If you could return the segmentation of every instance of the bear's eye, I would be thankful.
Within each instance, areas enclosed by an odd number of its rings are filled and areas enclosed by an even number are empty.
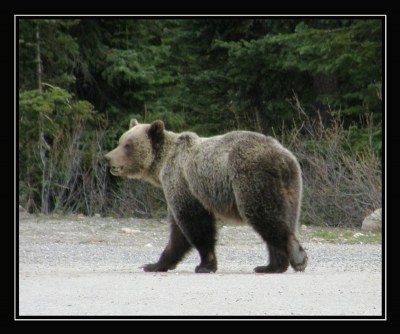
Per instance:
[[[129,151],[130,149],[130,145],[128,144],[126,144],[123,146],[124,150]]]

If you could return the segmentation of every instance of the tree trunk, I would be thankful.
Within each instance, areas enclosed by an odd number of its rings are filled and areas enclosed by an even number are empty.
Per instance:
[[[39,141],[40,155],[42,163],[42,179],[41,202],[41,212],[45,214],[49,213],[49,198],[48,175],[48,163],[46,155],[46,151],[48,145],[45,139],[44,132],[44,123],[43,116],[41,112],[39,112]],[[40,44],[40,36],[39,25],[37,25],[36,30],[36,34],[37,56],[36,54],[37,62],[37,78],[38,88],[39,94],[42,94],[42,66]]]
[[[330,106],[321,100],[324,96],[328,96],[334,94],[337,89],[337,77],[335,74],[319,73],[314,76],[314,88],[318,97],[321,98],[316,104],[316,106],[324,126],[328,125],[331,119]]]
[[[40,133],[40,153],[42,164],[42,181],[41,202],[41,211],[44,215],[45,214],[49,213],[49,197],[48,174],[48,163],[46,155],[46,143],[44,137],[44,135],[41,128]]]
[[[42,64],[41,59],[40,40],[40,36],[39,25],[37,25],[36,30],[36,35],[37,53],[37,75],[38,89],[40,94],[42,94]]]
[[[148,118],[147,107],[146,102],[144,102],[144,123],[147,123],[148,122]]]

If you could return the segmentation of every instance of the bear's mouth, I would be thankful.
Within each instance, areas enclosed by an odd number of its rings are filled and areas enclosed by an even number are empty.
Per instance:
[[[123,167],[121,166],[115,167],[117,166],[114,166],[110,168],[110,173],[113,175],[120,175],[123,169]]]

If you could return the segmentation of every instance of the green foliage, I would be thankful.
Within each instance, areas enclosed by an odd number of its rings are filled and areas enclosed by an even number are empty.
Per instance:
[[[75,100],[72,94],[60,88],[46,90],[42,93],[36,90],[26,91],[20,91],[19,98],[19,108],[20,116],[19,123],[21,134],[20,139],[20,144],[24,144],[23,140],[29,137],[35,137],[39,128],[42,128],[46,139],[52,143],[61,132],[70,131],[79,127],[82,123],[93,119],[94,113],[94,107],[87,101]]]
[[[333,110],[341,110],[341,114],[349,116],[349,120],[354,120],[367,111],[381,113],[381,101],[377,93],[381,84],[382,71],[381,66],[381,20],[355,20],[351,22],[338,20],[339,27],[332,29],[313,27],[315,20],[309,21],[300,21],[291,33],[269,33],[257,39],[229,42],[217,40],[216,45],[228,51],[228,73],[236,87],[233,97],[238,101],[246,101],[247,106],[255,105],[264,110],[264,115],[270,123],[275,123],[274,115],[276,112],[278,120],[294,118],[287,112],[288,107],[279,103],[289,97],[292,90],[301,96],[305,103],[320,102],[328,106]]]
[[[374,151],[377,156],[382,156],[382,130],[381,126],[375,126],[371,128],[361,128],[354,125],[350,126],[346,133],[348,137],[348,141],[347,148],[348,148],[357,154],[362,154],[366,149],[370,148]]]
[[[236,129],[254,130],[278,136],[284,135],[294,127],[305,133],[318,123],[327,128],[334,127],[334,119],[338,114],[343,122],[340,137],[341,145],[350,155],[361,156],[367,148],[380,156],[382,152],[382,20],[378,18],[361,19],[345,18],[316,19],[312,18],[251,18],[175,19],[138,18],[18,19],[19,139],[19,165],[20,199],[33,210],[39,210],[48,184],[60,183],[58,187],[48,190],[54,208],[64,199],[64,207],[70,205],[88,212],[94,196],[88,197],[89,188],[107,203],[114,203],[108,196],[118,196],[122,181],[107,178],[100,162],[102,154],[112,148],[133,116],[143,123],[163,118],[168,129],[175,131],[194,131],[205,137]],[[314,137],[305,139],[305,148],[311,153],[316,148],[330,152],[332,140],[320,141],[317,130]],[[66,186],[71,194],[78,193],[78,185],[86,189],[75,197],[86,205],[74,203],[61,188]],[[305,109],[299,111],[290,103],[293,95],[299,96]],[[138,205],[136,212],[156,212],[158,204],[150,211]],[[143,192],[134,192],[139,196],[151,196],[145,187]],[[308,127],[301,127],[304,114],[308,119]],[[75,164],[61,163],[61,159],[74,160]],[[38,87],[38,72],[41,72],[42,87]],[[70,173],[79,173],[74,184]],[[55,165],[58,170],[51,175],[51,170]],[[146,205],[150,207],[153,200],[149,199]]]
[[[22,19],[18,21],[19,31],[19,87],[27,90],[37,88],[37,79],[36,75],[37,67],[37,47],[39,43],[40,48],[42,65],[45,70],[43,73],[43,81],[62,88],[67,89],[74,85],[76,79],[73,71],[79,66],[78,58],[79,52],[79,47],[75,39],[69,32],[73,27],[79,24],[80,20],[34,19]],[[39,40],[37,40],[36,32],[39,32]]]
[[[83,167],[91,164],[90,147],[86,146],[90,143],[85,137],[93,137],[91,133],[84,132],[90,129],[90,123],[99,127],[100,118],[96,117],[95,109],[88,101],[78,100],[70,93],[60,88],[45,89],[42,94],[38,90],[20,91],[19,98],[19,165],[20,185],[19,192],[25,196],[20,197],[21,203],[33,209],[39,207],[39,195],[44,186],[67,187],[65,179],[70,172],[74,170],[73,159],[77,159],[76,163]],[[49,200],[52,207],[56,206],[57,191],[50,188]],[[80,143],[81,138],[84,145]]]

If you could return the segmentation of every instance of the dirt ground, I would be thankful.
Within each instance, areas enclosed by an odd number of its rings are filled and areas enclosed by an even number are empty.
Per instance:
[[[66,217],[25,215],[20,216],[17,232],[18,246],[17,316],[172,316],[187,317],[202,316],[206,317],[221,316],[309,316],[313,317],[336,316],[382,316],[382,244],[354,243],[350,244],[330,242],[313,237],[308,228],[301,228],[298,237],[309,254],[309,264],[304,273],[294,272],[291,267],[285,274],[254,274],[253,268],[267,263],[268,257],[265,245],[260,238],[249,226],[220,223],[217,251],[218,271],[214,274],[195,274],[194,269],[200,260],[198,254],[193,250],[175,270],[164,273],[146,273],[138,267],[157,260],[168,239],[168,224],[164,221],[137,219],[121,219],[75,216]]]

